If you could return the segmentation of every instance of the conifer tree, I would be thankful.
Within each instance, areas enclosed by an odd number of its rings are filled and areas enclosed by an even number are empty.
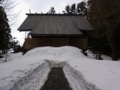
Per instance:
[[[3,7],[1,5],[0,7],[0,50],[2,50],[2,52],[3,52],[8,49],[9,49],[9,45],[11,36],[11,30],[9,25],[8,22],[7,16],[5,12]]]
[[[69,5],[68,4],[65,8],[66,15],[67,14],[71,14],[71,9]]]
[[[83,2],[78,3],[77,6],[77,12],[78,14],[82,14],[86,15],[87,13],[86,3],[82,1]]]
[[[54,7],[51,7],[48,13],[51,14],[55,14],[56,12]]]
[[[77,7],[76,4],[74,4],[70,5],[72,6],[68,5],[65,7],[65,11],[63,11],[65,15],[66,14],[74,14],[87,15],[87,11],[86,4],[85,2],[81,2],[77,4]]]
[[[116,33],[117,35],[116,30],[118,29],[116,29],[118,25],[120,22],[120,10],[119,12],[120,6],[120,0],[113,0],[115,1],[111,0],[88,0],[88,8],[89,6],[88,13],[89,11],[88,15],[89,13],[88,17],[92,24],[97,30],[96,34],[99,31],[100,32],[99,28],[102,26],[104,30],[104,32],[103,33],[98,35],[97,37],[100,36],[104,36],[104,34],[107,38],[107,39],[109,42],[110,48],[111,46],[112,56],[113,60],[117,60],[118,58],[118,53],[117,44],[115,39]]]
[[[76,8],[76,4],[72,4],[71,7],[71,12],[72,14],[76,14],[77,12]]]

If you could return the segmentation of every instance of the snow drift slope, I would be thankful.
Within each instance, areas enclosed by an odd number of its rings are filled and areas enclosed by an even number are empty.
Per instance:
[[[80,49],[79,49],[75,47],[66,46],[62,47],[58,47],[60,48],[56,47],[41,47],[33,49],[29,51],[24,55],[28,57],[33,57],[34,54],[34,57],[39,57],[41,59],[58,60],[62,61],[66,60],[64,61],[68,60],[72,60],[76,58],[85,58],[85,57],[82,53]]]

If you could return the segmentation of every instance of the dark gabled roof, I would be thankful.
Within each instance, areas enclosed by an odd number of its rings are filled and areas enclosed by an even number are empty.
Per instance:
[[[85,16],[76,15],[72,15],[56,14],[27,14],[29,16],[26,19],[18,29],[20,31],[31,31],[31,34],[81,34],[83,33],[79,30],[93,30],[93,28],[90,24],[85,17]]]

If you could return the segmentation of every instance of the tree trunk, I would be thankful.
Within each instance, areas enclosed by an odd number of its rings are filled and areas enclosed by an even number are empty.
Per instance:
[[[7,51],[5,57],[5,62],[7,62]]]
[[[108,39],[110,43],[112,54],[112,59],[116,61],[117,59],[118,61],[117,49],[116,44],[114,38],[115,32],[114,34],[114,29],[111,29],[107,30],[107,33]]]
[[[98,51],[98,59],[101,60],[102,60],[100,51]]]

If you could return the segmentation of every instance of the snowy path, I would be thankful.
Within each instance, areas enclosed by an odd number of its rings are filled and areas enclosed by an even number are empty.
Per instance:
[[[75,70],[68,64],[66,62],[56,63],[54,61],[50,61],[46,60],[45,62],[40,65],[35,69],[30,74],[25,77],[21,78],[18,82],[16,82],[12,88],[9,90],[34,90],[32,89],[36,90],[40,90],[38,89],[44,90],[48,90],[46,89],[41,89],[43,85],[47,79],[48,78],[49,80],[48,74],[50,70],[50,68],[55,67],[63,67],[63,70],[72,90],[98,90],[95,85],[91,84],[92,83],[87,83],[85,79],[83,77],[79,72]],[[50,86],[51,88],[55,86]],[[71,89],[67,89],[65,90],[69,90]]]
[[[47,80],[43,86],[41,90],[71,90],[71,87],[70,89],[69,84],[67,80],[68,79],[66,79],[62,69],[64,68],[61,67],[55,67],[51,68],[51,71],[50,72]]]
[[[81,50],[75,47],[65,46],[63,47],[39,47],[29,51],[23,56],[20,54],[14,55],[10,55],[10,57],[8,57],[12,60],[7,60],[10,62],[2,63],[0,65],[0,90],[40,90],[40,89],[44,84],[48,77],[47,77],[51,67],[63,67],[63,70],[72,90],[120,90],[120,82],[119,78],[120,74],[120,61],[112,61],[105,59],[107,60],[102,60],[90,59],[82,54]]]

